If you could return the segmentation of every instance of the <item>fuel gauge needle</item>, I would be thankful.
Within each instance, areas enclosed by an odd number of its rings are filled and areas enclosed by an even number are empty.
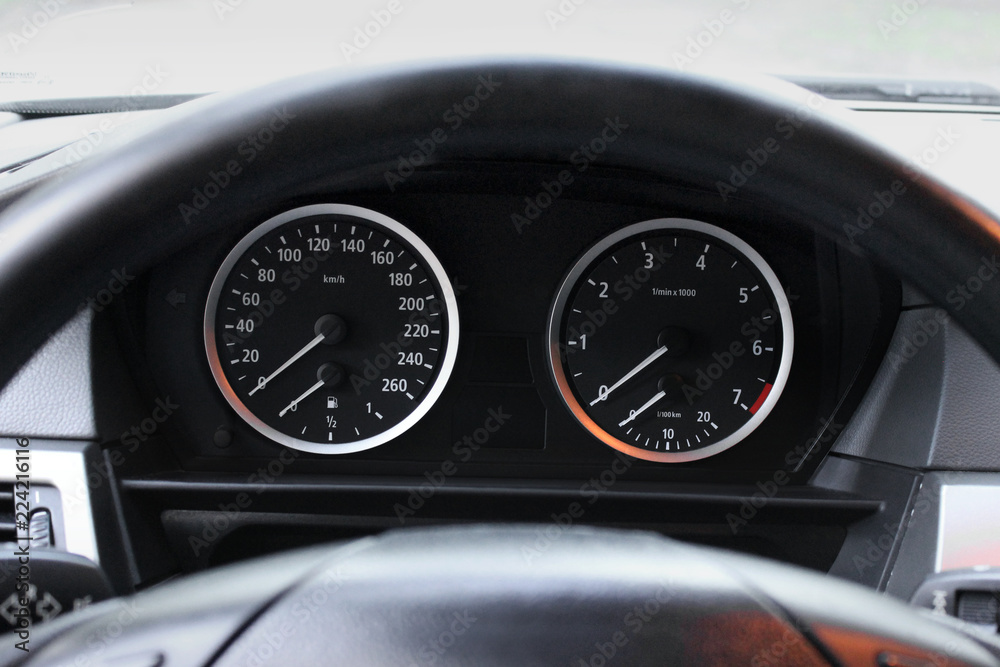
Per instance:
[[[649,400],[639,408],[630,414],[630,416],[620,423],[618,427],[622,427],[631,421],[635,419],[646,410],[666,395],[665,391],[661,390]]]
[[[605,399],[614,391],[644,369],[669,350],[665,345],[658,348],[623,377],[595,399],[589,403],[591,407],[600,401]]]
[[[301,401],[319,389],[327,383],[323,380],[319,380],[310,388],[294,400],[279,413],[279,418],[284,416],[285,413],[292,409]]]

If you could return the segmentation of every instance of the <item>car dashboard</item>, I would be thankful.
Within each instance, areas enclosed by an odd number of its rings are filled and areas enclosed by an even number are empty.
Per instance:
[[[69,538],[70,509],[55,511],[70,549],[101,561],[119,592],[145,588],[176,575],[304,545],[363,536],[399,527],[507,521],[539,525],[532,549],[541,553],[571,524],[639,528],[698,543],[758,554],[839,576],[908,599],[923,579],[964,549],[946,544],[942,488],[992,488],[1000,454],[963,422],[971,403],[976,428],[1000,429],[985,394],[973,395],[960,377],[1000,386],[1000,370],[925,299],[850,245],[806,229],[776,202],[726,194],[741,175],[752,178],[754,153],[714,190],[602,165],[598,152],[571,164],[499,161],[435,162],[421,167],[422,145],[372,182],[332,173],[327,180],[292,184],[280,203],[248,201],[232,223],[206,234],[148,270],[119,269],[0,395],[0,431],[75,457],[76,481],[60,479],[64,499],[85,498],[91,536]],[[984,148],[1000,141],[995,109],[946,115],[926,110],[864,109],[842,111],[895,144],[925,146],[923,166],[968,183],[981,179]],[[316,242],[331,242],[315,271],[291,253],[261,288],[231,282],[253,261],[255,244],[311,219],[294,211],[317,211]],[[662,281],[645,271],[644,256],[617,274],[606,266],[649,242],[697,243],[682,272]],[[438,343],[390,337],[352,353],[350,334],[365,340],[364,331],[413,321],[384,303],[431,314],[432,299],[448,327],[429,325]],[[212,191],[223,187],[249,153],[236,152],[232,167],[198,178],[189,201],[180,204],[187,225],[213,216]],[[361,225],[432,283],[427,296],[351,230],[320,234],[319,225]],[[745,282],[697,264],[722,252],[747,268]],[[345,304],[303,314],[322,289],[340,289]],[[80,123],[80,118],[27,119],[0,128],[0,137],[26,131],[33,123]],[[604,335],[610,340],[589,367],[580,348]],[[272,381],[268,375],[312,338],[314,345]],[[794,343],[754,313],[778,312]],[[610,386],[651,352],[664,350],[618,386]],[[757,310],[738,310],[765,284]],[[596,290],[574,326],[574,304]],[[396,429],[372,421],[380,405]],[[601,378],[592,386],[573,379],[594,370]],[[258,150],[280,150],[280,130]],[[334,329],[311,322],[329,310]],[[663,315],[672,309],[688,314],[683,322]],[[344,340],[332,341],[338,325],[350,332]],[[953,149],[947,137],[970,137]]]

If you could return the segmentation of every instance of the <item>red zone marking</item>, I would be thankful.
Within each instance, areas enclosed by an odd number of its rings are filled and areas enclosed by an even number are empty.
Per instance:
[[[772,383],[766,383],[761,393],[757,399],[754,403],[749,409],[750,414],[755,414],[760,408],[763,403],[766,399],[770,392],[772,388]]]

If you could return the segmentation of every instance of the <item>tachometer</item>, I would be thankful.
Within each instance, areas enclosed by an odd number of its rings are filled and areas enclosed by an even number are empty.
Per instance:
[[[427,412],[443,390],[455,362],[458,342],[457,305],[454,292],[439,261],[425,244],[402,224],[374,211],[350,205],[322,204],[296,208],[266,221],[241,240],[224,261],[211,287],[205,313],[205,343],[213,376],[232,408],[257,431],[277,442],[301,450],[330,454],[356,452],[380,445],[404,432]]]
[[[601,240],[578,261],[566,277],[553,306],[548,329],[549,358],[554,379],[567,407],[587,430],[610,446],[638,458],[663,462],[691,461],[714,455],[740,442],[762,422],[777,402],[789,375],[793,349],[793,325],[788,301],[775,274],[761,256],[737,236],[704,222],[684,219],[658,219],[631,225]]]

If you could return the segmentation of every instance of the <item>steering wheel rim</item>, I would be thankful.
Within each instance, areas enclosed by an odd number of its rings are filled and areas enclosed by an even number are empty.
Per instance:
[[[250,202],[259,206],[277,200],[293,184],[337,173],[344,183],[376,178],[396,169],[399,158],[413,153],[415,141],[447,126],[442,113],[479,89],[491,98],[437,146],[425,163],[477,160],[562,162],[600,131],[606,119],[618,119],[629,127],[601,156],[601,165],[645,171],[693,187],[718,190],[750,153],[772,138],[779,148],[731,197],[759,198],[788,208],[807,225],[864,251],[948,310],[995,359],[1000,357],[1000,290],[988,283],[970,308],[954,300],[954,292],[1000,251],[1000,226],[991,214],[927,175],[915,173],[897,158],[810,109],[723,82],[647,68],[561,62],[484,62],[459,66],[425,65],[379,69],[367,74],[311,74],[249,92],[209,97],[163,113],[163,119],[141,137],[111,150],[19,200],[0,216],[5,241],[0,251],[0,350],[0,387],[5,385],[23,362],[123,265],[135,274],[206,233],[225,225]],[[200,211],[192,195],[257,135],[286,124],[256,151],[253,162]],[[897,181],[906,189],[866,230],[858,225],[858,207],[867,208]],[[42,303],[45,312],[27,318]],[[185,216],[184,204],[198,211]]]
[[[763,559],[683,544],[649,533],[579,527],[564,522],[543,526],[459,526],[425,529],[402,529],[341,544],[301,550],[192,575],[134,596],[130,602],[107,601],[35,629],[30,666],[68,664],[83,659],[132,660],[124,664],[210,664],[216,667],[265,664],[462,665],[664,665],[868,665],[877,664],[996,665],[1000,662],[983,646],[893,600],[882,598],[863,588],[794,567],[767,563]],[[96,642],[126,611],[134,617],[112,642]]]
[[[471,160],[562,162],[610,121],[628,128],[601,156],[603,166],[642,171],[685,185],[782,206],[815,230],[859,248],[944,306],[995,359],[1000,359],[1000,290],[987,281],[971,307],[950,297],[1000,251],[1000,228],[992,215],[927,175],[915,175],[898,159],[826,118],[790,103],[726,83],[650,69],[569,62],[484,62],[458,66],[425,65],[384,69],[360,75],[314,74],[249,92],[204,99],[164,113],[164,119],[139,138],[111,150],[16,202],[0,216],[0,229],[6,237],[0,256],[0,385],[5,386],[29,356],[122,266],[134,276],[195,239],[235,220],[248,204],[263,207],[279,202],[288,187],[334,175],[343,186],[385,178],[418,141],[444,126],[441,113],[478,90],[490,99],[438,143],[426,164]],[[191,196],[253,137],[259,138],[254,160],[201,209]],[[723,188],[733,169],[771,138],[779,144],[756,173],[732,193]],[[885,191],[894,192],[894,200],[858,234],[858,216]],[[563,544],[604,548],[620,537],[574,532]],[[485,557],[492,539],[460,549],[464,537],[445,536],[466,558]],[[676,571],[696,566],[698,550],[658,546],[677,555]],[[523,593],[565,595],[573,588],[547,589],[540,584]],[[402,541],[405,550],[427,542],[420,532]],[[580,554],[557,547],[564,565],[575,563]],[[607,581],[622,581],[599,563],[592,563]],[[991,664],[972,649],[964,657],[977,664]],[[755,601],[753,592],[737,585],[742,599]],[[630,542],[609,549],[620,558]],[[582,569],[571,585],[585,586]],[[374,538],[381,547],[397,538]],[[780,124],[783,119],[795,129],[790,135]],[[747,559],[738,567],[754,569]]]

